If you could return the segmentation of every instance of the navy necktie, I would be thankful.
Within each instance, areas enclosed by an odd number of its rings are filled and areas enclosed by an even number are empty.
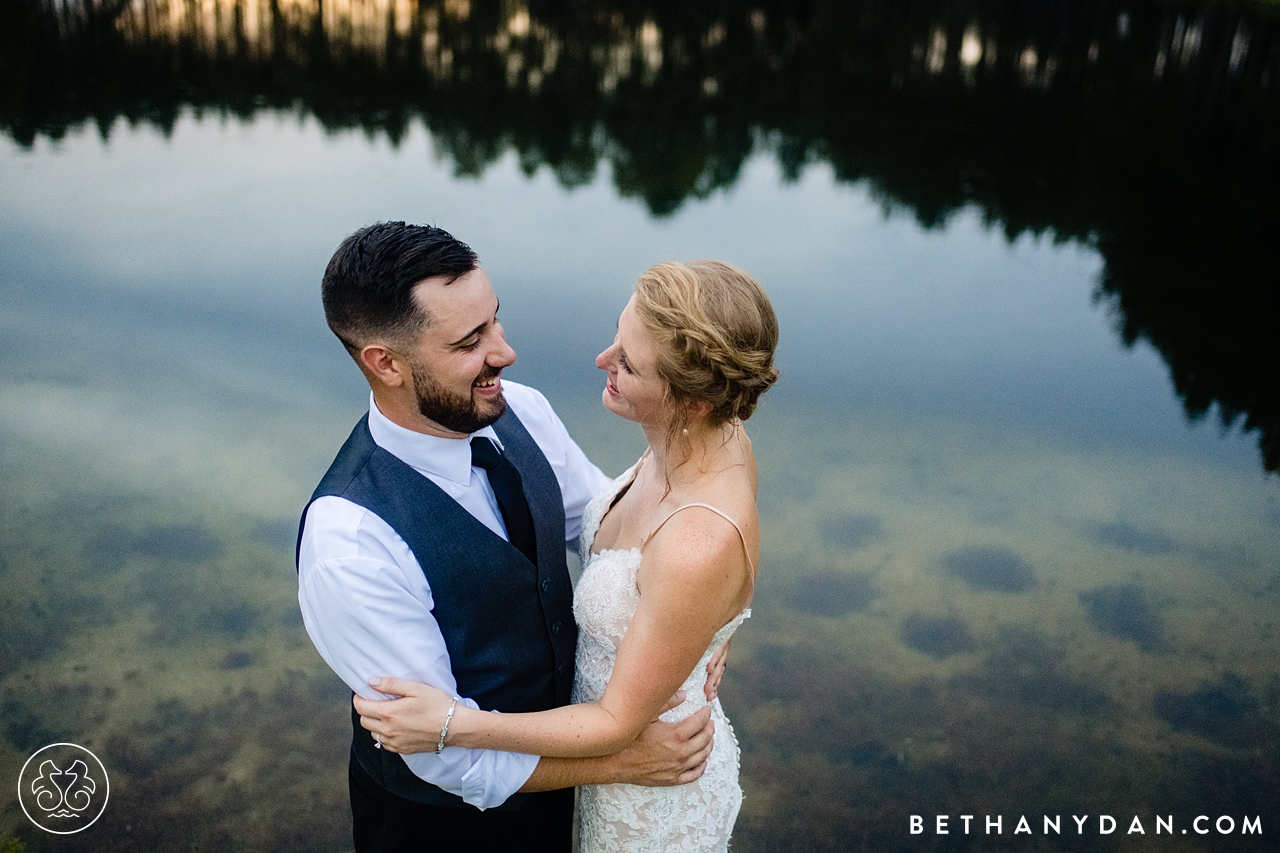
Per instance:
[[[479,437],[471,439],[472,465],[486,470],[490,483],[498,502],[507,530],[510,543],[518,548],[532,563],[537,564],[534,527],[529,507],[524,494],[520,474],[513,464],[501,455],[489,439]]]

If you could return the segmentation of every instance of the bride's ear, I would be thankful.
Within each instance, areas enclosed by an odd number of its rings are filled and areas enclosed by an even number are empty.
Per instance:
[[[686,415],[690,421],[699,421],[708,417],[711,412],[712,408],[711,404],[705,401],[696,400],[690,401],[686,404]]]

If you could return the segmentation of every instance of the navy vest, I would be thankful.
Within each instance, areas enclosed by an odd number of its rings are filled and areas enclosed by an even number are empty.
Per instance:
[[[443,635],[460,695],[475,699],[481,709],[508,712],[538,711],[569,704],[577,632],[572,613],[572,590],[566,564],[565,519],[561,491],[549,463],[516,415],[510,409],[493,425],[507,458],[518,468],[534,523],[538,561],[536,567],[515,547],[486,527],[431,481],[373,442],[366,415],[355,427],[310,500],[333,494],[370,510],[396,531],[412,550],[428,580],[434,601],[433,613]],[[372,778],[397,796],[434,806],[472,808],[460,798],[416,777],[399,756],[379,750],[353,710],[353,754]],[[515,794],[500,809],[518,808],[527,795]]]

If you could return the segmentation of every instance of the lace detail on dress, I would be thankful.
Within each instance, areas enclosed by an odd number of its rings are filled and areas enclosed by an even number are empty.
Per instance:
[[[705,774],[695,782],[676,787],[652,788],[629,785],[584,786],[580,791],[580,853],[641,853],[677,850],[704,852],[725,850],[743,797],[738,784],[739,748],[731,727],[717,700],[711,704],[716,736]],[[574,614],[579,628],[572,702],[593,702],[601,696],[613,670],[617,650],[640,601],[635,579],[641,560],[641,549],[607,550],[591,555],[591,547],[602,519],[618,492],[632,480],[637,466],[633,466],[593,499],[584,512],[580,549],[584,569],[574,594]],[[709,647],[683,685],[687,699],[661,716],[666,721],[679,721],[707,704],[703,692],[709,658],[751,614],[749,608],[717,631]]]

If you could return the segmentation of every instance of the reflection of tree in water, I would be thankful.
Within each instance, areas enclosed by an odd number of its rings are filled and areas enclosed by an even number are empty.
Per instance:
[[[1125,343],[1146,339],[1162,352],[1190,417],[1202,417],[1216,404],[1223,422],[1258,431],[1267,470],[1280,469],[1280,400],[1273,300],[1280,128],[1280,52],[1275,13],[1226,5],[1193,6],[1151,2],[898,4],[821,0],[803,4],[586,4],[387,0],[81,1],[77,6],[2,0],[0,123],[23,146],[92,119],[105,136],[118,116],[170,130],[183,108],[249,117],[262,108],[312,113],[329,130],[357,127],[398,140],[420,119],[460,174],[478,174],[510,150],[529,174],[545,164],[568,187],[593,181],[599,162],[608,162],[616,188],[660,216],[733,184],[749,154],[769,149],[793,179],[811,162],[829,162],[840,181],[868,180],[887,208],[908,207],[924,226],[938,226],[959,208],[973,204],[1011,237],[1027,231],[1088,242],[1107,259],[1096,297],[1114,307]]]

